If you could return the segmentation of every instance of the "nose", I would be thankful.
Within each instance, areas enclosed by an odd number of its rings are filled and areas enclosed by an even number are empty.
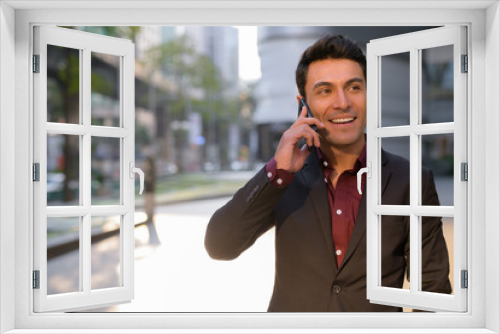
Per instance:
[[[347,110],[350,106],[350,101],[346,93],[343,89],[338,89],[337,92],[334,97],[333,106],[336,109]]]

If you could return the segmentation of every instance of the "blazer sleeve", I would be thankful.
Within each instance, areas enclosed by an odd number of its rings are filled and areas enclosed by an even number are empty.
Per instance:
[[[449,279],[450,270],[448,249],[444,238],[442,218],[438,217],[422,217],[422,290],[425,291],[448,294],[451,293],[451,285]],[[422,172],[422,201],[423,205],[438,206],[440,205],[432,171],[425,169]]]
[[[236,258],[244,251],[250,247],[258,238],[275,225],[274,208],[283,195],[287,187],[279,188],[272,185],[267,178],[264,167],[242,188],[238,190],[230,201],[214,213],[210,220],[206,231],[205,240],[205,247],[210,257],[221,260],[230,260]]]

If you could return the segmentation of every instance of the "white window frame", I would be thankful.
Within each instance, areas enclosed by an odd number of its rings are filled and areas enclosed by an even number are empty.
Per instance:
[[[134,223],[135,203],[134,178],[130,178],[130,169],[134,166],[135,130],[134,83],[135,47],[132,41],[51,26],[35,26],[34,31],[34,54],[39,55],[39,73],[33,74],[34,88],[34,162],[40,164],[39,173],[39,182],[35,182],[33,191],[34,211],[34,270],[39,270],[39,289],[34,289],[34,312],[68,311],[101,307],[105,305],[130,302],[134,295]],[[79,50],[79,95],[80,107],[78,124],[47,122],[47,45],[52,45]],[[49,295],[47,291],[47,221],[48,217],[76,217],[79,221],[79,290],[75,292]],[[59,134],[79,136],[79,181],[80,199],[78,205],[66,206],[47,206],[47,134]],[[119,241],[120,266],[119,285],[111,288],[93,290],[91,282],[91,220],[93,215],[106,216],[120,216]],[[115,127],[91,125],[91,52],[116,56],[119,60],[119,93],[120,123]],[[120,188],[119,203],[115,205],[92,205],[91,186],[91,139],[104,137],[118,139],[120,143]]]
[[[500,130],[500,96],[500,12],[498,1],[429,2],[341,1],[266,1],[210,2],[172,1],[159,2],[111,1],[65,2],[4,0],[0,5],[0,64],[2,72],[0,79],[0,146],[1,245],[0,252],[0,331],[16,333],[75,333],[85,328],[94,333],[126,332],[131,333],[159,332],[164,333],[187,332],[207,333],[236,332],[283,332],[283,328],[290,328],[289,332],[338,333],[346,331],[364,333],[430,333],[494,333],[500,331],[498,316],[500,312],[500,259],[500,230],[497,223],[500,219],[500,175],[498,168],[500,161]],[[32,206],[31,164],[33,131],[31,95],[30,57],[33,24],[57,24],[66,25],[180,25],[184,24],[215,25],[441,25],[461,24],[468,26],[470,43],[469,110],[468,131],[471,135],[468,143],[470,155],[469,174],[470,179],[468,219],[470,223],[471,246],[468,251],[469,265],[469,311],[464,314],[445,313],[429,314],[160,314],[34,314],[31,288],[33,211],[25,209]]]
[[[467,54],[466,27],[458,25],[438,28],[374,40],[367,45],[368,88],[367,109],[367,163],[371,168],[367,182],[367,298],[375,303],[432,311],[451,311],[464,312],[467,308],[467,290],[461,287],[461,270],[467,270],[467,188],[468,182],[462,181],[460,173],[461,163],[467,163],[467,133],[466,129],[467,103],[467,73],[461,72],[461,56]],[[452,295],[421,291],[422,277],[422,249],[421,220],[423,216],[434,217],[453,217],[453,239],[456,245],[463,245],[455,248],[451,257],[454,263],[454,270],[451,274],[455,283]],[[453,70],[454,82],[453,121],[444,123],[422,124],[421,104],[422,62],[422,50],[448,45],[453,46]],[[422,204],[421,149],[421,135],[454,134],[454,187],[454,204],[450,206],[426,206]],[[410,283],[410,290],[385,287],[381,285],[382,269],[381,248],[381,219],[382,215],[408,216],[410,223]],[[408,52],[410,57],[409,68],[409,125],[382,127],[382,82],[381,78],[384,73],[381,64],[381,57]],[[381,196],[382,164],[381,160],[382,138],[407,137],[410,143],[409,151],[410,175],[410,205],[383,205]]]

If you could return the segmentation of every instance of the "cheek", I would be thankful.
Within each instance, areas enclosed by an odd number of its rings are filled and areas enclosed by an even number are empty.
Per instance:
[[[314,117],[320,119],[326,114],[326,111],[328,107],[328,103],[325,103],[325,101],[319,100],[318,99],[315,103],[309,104],[309,106]]]
[[[351,101],[361,110],[361,109],[366,110],[366,95],[364,94],[356,94],[356,95],[352,97]]]
[[[353,100],[353,103],[356,109],[360,116],[366,118],[366,99],[362,98],[357,99]]]

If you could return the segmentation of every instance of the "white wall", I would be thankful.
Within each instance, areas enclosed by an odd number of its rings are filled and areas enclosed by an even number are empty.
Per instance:
[[[499,173],[500,157],[500,117],[499,113],[500,109],[500,98],[497,91],[489,90],[486,96],[486,141],[485,145],[486,149],[486,159],[485,174],[487,175],[486,190],[486,219],[491,221],[500,222],[500,209],[499,205],[500,201],[499,193],[500,185],[500,171]],[[489,259],[496,259],[486,263],[486,303],[489,307],[486,310],[486,328],[498,333],[500,332],[500,307],[499,303],[500,299],[500,285],[491,282],[491,277],[500,277],[500,248],[498,243],[498,239],[500,234],[500,227],[498,223],[487,225],[486,236],[487,249],[491,249]],[[486,18],[486,72],[491,73],[491,75],[486,76],[486,88],[498,86],[500,75],[500,6],[498,2],[488,8]]]
[[[0,270],[1,274],[0,279],[0,333],[14,328],[14,309],[13,305],[14,299],[14,265],[13,246],[14,224],[5,224],[6,221],[14,222],[14,173],[15,151],[13,145],[15,123],[14,110],[14,87],[13,83],[15,64],[15,11],[9,6],[0,2],[0,118]]]

